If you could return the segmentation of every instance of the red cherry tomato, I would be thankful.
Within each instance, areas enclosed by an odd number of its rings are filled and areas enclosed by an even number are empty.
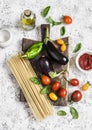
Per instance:
[[[60,82],[56,81],[52,84],[52,90],[56,91],[59,90],[60,86]]]
[[[78,86],[79,84],[79,80],[75,78],[74,78],[70,80],[70,84],[73,86]]]
[[[42,84],[47,85],[49,85],[51,83],[51,79],[49,77],[45,75],[43,75],[42,77],[41,75]]]
[[[63,20],[64,18],[64,23],[67,24],[71,24],[72,22],[72,18],[69,16],[64,16]]]
[[[66,97],[67,93],[67,92],[66,88],[61,88],[59,92],[59,96],[63,98]]]
[[[82,93],[78,90],[77,90],[73,92],[71,96],[71,99],[75,102],[77,102],[81,100],[82,98]]]

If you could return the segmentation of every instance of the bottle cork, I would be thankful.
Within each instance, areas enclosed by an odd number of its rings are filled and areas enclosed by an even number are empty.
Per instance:
[[[27,9],[24,11],[24,15],[28,17],[31,15],[31,10]]]

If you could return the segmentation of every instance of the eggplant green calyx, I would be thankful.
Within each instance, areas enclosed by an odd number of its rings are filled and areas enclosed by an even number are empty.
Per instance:
[[[67,72],[67,70],[62,70],[62,71],[58,73],[56,72],[49,72],[49,76],[52,78],[55,78],[59,76],[63,73]]]
[[[43,46],[43,43],[42,42],[38,42],[34,44],[33,44],[28,50],[25,54],[21,55],[21,58],[33,59],[34,58],[39,55],[39,54],[42,50]]]

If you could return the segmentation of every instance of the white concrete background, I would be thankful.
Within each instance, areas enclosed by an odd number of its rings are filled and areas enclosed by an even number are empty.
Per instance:
[[[92,50],[92,0],[39,0],[0,0],[0,28],[4,27],[8,27],[11,31],[13,38],[11,42],[11,46],[4,48],[5,49],[0,48],[0,130],[54,130],[91,130],[92,128],[92,87],[86,92],[83,93],[83,98],[80,103],[75,103],[71,106],[73,106],[78,110],[79,114],[79,119],[77,120],[72,119],[72,118],[69,111],[69,106],[65,107],[56,107],[56,112],[61,109],[65,110],[68,114],[64,117],[58,117],[55,112],[54,116],[48,118],[42,122],[37,122],[34,118],[27,105],[23,103],[19,102],[19,87],[14,77],[11,73],[6,63],[9,58],[13,55],[21,51],[21,39],[24,37],[35,39],[39,39],[40,41],[40,34],[38,30],[36,28],[32,31],[26,32],[22,30],[19,26],[20,16],[23,11],[28,8],[35,12],[36,16],[36,25],[37,27],[41,25],[42,23],[46,23],[45,19],[41,17],[40,13],[43,8],[49,5],[51,6],[51,9],[48,16],[52,16],[53,18],[54,19],[58,21],[62,16],[63,15],[70,15],[73,19],[73,23],[70,25],[65,25],[67,30],[65,36],[70,36],[70,57],[75,56],[72,52],[74,47],[78,42],[82,42],[82,50],[88,49]],[[69,79],[70,78],[74,77],[79,78],[80,82],[80,87],[79,85],[80,88],[82,84],[88,80],[92,83],[92,74],[83,74],[79,71],[76,69],[74,58],[71,65],[70,63]],[[52,39],[56,39],[60,37],[59,30],[61,26],[63,26],[63,23],[62,25],[51,28],[51,37]],[[75,89],[70,86],[68,91],[74,91]]]

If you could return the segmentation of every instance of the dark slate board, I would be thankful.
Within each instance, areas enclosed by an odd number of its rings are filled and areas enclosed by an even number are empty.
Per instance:
[[[35,58],[36,59],[30,60],[30,62],[32,65],[32,66],[38,77],[40,76],[41,72],[40,68],[38,63],[40,62],[38,62],[39,58],[43,55],[46,55],[51,61],[53,65],[54,70],[58,72],[59,72],[64,69],[67,69],[68,71],[69,63],[66,65],[62,65],[58,64],[54,61],[53,60],[48,54],[45,47],[44,45],[43,50],[40,55]],[[27,39],[23,38],[22,43],[22,51],[26,52],[29,47],[33,44],[37,42],[39,42],[31,39]],[[51,101],[53,105],[60,106],[66,106],[67,104],[67,97],[69,96],[64,97],[66,98],[59,98],[58,102],[53,102]],[[48,24],[42,24],[41,26],[41,30],[42,40],[44,43],[45,32],[47,26],[49,29],[49,36],[50,34],[50,25]],[[65,73],[65,74],[58,77],[59,80],[60,78],[61,82],[61,85],[66,87],[68,90],[68,83],[63,79],[62,78],[62,76],[65,76],[67,80],[68,76],[68,73]],[[69,48],[69,37],[65,37],[67,38],[62,38],[65,42],[66,43],[68,44],[67,47],[67,49],[64,53],[64,55],[68,56],[69,54],[68,52]],[[24,96],[21,90],[20,91],[20,101],[24,102],[26,101]],[[53,45],[59,50],[57,51],[61,51],[59,49],[60,46],[56,44]],[[55,40],[54,42],[56,42]],[[55,78],[54,80],[56,80]]]

